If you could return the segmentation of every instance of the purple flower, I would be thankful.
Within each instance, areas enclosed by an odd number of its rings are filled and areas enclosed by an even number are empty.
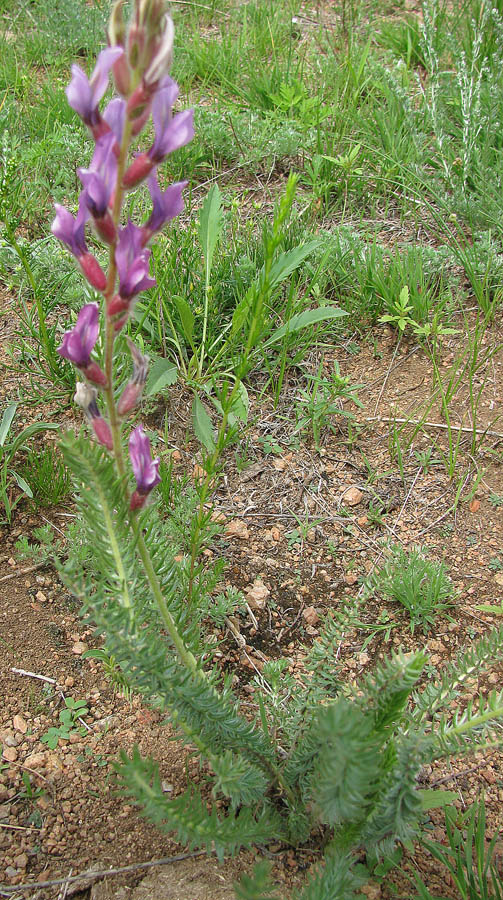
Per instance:
[[[150,441],[141,425],[132,431],[129,441],[129,453],[132,466],[137,485],[137,489],[131,499],[131,508],[135,509],[143,505],[145,498],[160,481],[159,466],[159,459],[151,459]]]
[[[148,186],[153,205],[153,210],[147,222],[143,227],[144,235],[143,240],[146,244],[155,233],[161,230],[166,222],[179,215],[183,209],[183,204],[182,191],[188,183],[187,181],[179,182],[172,184],[162,193],[156,176],[153,173],[148,180]]]
[[[72,65],[72,78],[66,90],[67,98],[70,105],[81,117],[85,123],[92,130],[100,126],[102,120],[98,109],[98,105],[107,89],[109,72],[113,65],[122,55],[124,51],[122,47],[111,47],[104,50],[99,54],[95,68],[89,80],[84,71],[77,65]]]
[[[113,133],[109,132],[97,141],[94,154],[89,169],[79,168],[77,172],[85,190],[85,203],[94,218],[101,218],[106,214],[110,200],[116,184],[117,166],[117,158],[115,152],[116,139]]]
[[[171,78],[166,77],[163,81],[153,100],[152,115],[155,128],[155,140],[147,154],[153,163],[160,163],[166,155],[180,148],[189,142],[194,137],[193,118],[194,110],[190,109],[172,116],[172,107],[179,93],[178,85]]]
[[[58,349],[58,353],[63,357],[69,360],[79,367],[88,365],[90,361],[90,356],[98,338],[99,328],[99,308],[97,303],[88,303],[80,310],[76,324],[73,329],[65,333],[62,344]]]
[[[93,287],[100,291],[104,291],[107,283],[106,276],[95,257],[88,251],[85,239],[85,225],[90,215],[87,206],[86,192],[84,190],[79,199],[79,207],[76,219],[65,207],[55,203],[56,216],[51,226],[51,230],[55,237],[66,244],[79,263],[85,276]]]
[[[139,153],[126,171],[123,181],[123,187],[130,188],[136,186],[148,176],[156,165],[163,161],[166,155],[180,148],[189,142],[194,137],[193,116],[193,110],[186,110],[172,117],[172,106],[178,95],[178,86],[170,77],[165,77],[155,94],[152,105],[152,112],[155,129],[155,140],[148,152]]]
[[[85,240],[85,224],[89,217],[89,213],[85,201],[85,197],[81,196],[79,202],[79,207],[76,219],[65,207],[55,203],[56,217],[52,223],[51,230],[54,236],[67,245],[74,256],[78,258],[88,252]]]
[[[149,266],[150,250],[143,249],[144,237],[143,229],[136,226],[129,220],[127,226],[119,230],[119,238],[115,256],[119,278],[119,296],[124,299],[130,299],[142,291],[156,285],[156,280],[149,277]]]
[[[97,341],[99,329],[99,308],[97,303],[91,303],[86,305],[80,310],[76,324],[73,329],[65,333],[62,344],[57,351],[61,357],[69,360],[81,370],[91,382],[103,386],[107,383],[106,375],[96,362],[91,361],[91,353]]]
[[[116,139],[118,145],[121,144],[125,119],[126,109],[126,105],[125,101],[119,98],[114,98],[106,107],[103,114],[103,118],[110,128]]]

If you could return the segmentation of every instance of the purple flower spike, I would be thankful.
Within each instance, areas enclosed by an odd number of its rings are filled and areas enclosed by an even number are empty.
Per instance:
[[[70,105],[81,117],[87,126],[92,130],[96,137],[95,129],[99,127],[103,121],[98,109],[98,105],[107,88],[109,72],[113,65],[122,55],[124,51],[122,47],[112,47],[104,50],[99,54],[95,68],[89,80],[84,71],[77,65],[72,65],[72,78],[66,90],[67,98]]]
[[[182,192],[188,183],[187,181],[179,182],[172,184],[163,193],[160,188],[156,177],[153,173],[148,180],[148,186],[153,205],[153,209],[151,215],[143,229],[144,233],[143,241],[146,243],[159,231],[163,228],[164,224],[180,214],[183,210],[183,203]]]
[[[137,509],[143,506],[146,497],[150,492],[161,480],[159,472],[159,459],[151,459],[150,441],[142,426],[138,426],[131,434],[129,441],[129,454],[138,489],[133,493],[131,500],[131,509]]]
[[[115,256],[119,278],[119,296],[124,299],[130,299],[142,291],[156,285],[156,280],[149,277],[149,266],[150,250],[143,249],[144,239],[143,229],[136,226],[129,220],[127,226],[120,230],[118,243]]]
[[[88,303],[80,310],[76,324],[73,329],[65,333],[62,344],[58,349],[59,354],[79,367],[86,367],[90,362],[90,356],[98,338],[99,326],[99,308],[97,303]]]
[[[180,148],[192,140],[194,136],[193,117],[194,111],[190,109],[172,116],[172,107],[178,95],[178,85],[168,77],[163,80],[162,85],[156,94],[153,102],[152,113],[155,129],[155,141],[147,154],[153,163],[159,163],[170,153]]]

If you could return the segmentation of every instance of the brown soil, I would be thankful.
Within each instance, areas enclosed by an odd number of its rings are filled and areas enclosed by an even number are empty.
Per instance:
[[[243,445],[228,456],[225,479],[214,501],[224,523],[222,535],[205,551],[209,560],[223,555],[228,564],[222,581],[249,594],[258,586],[267,588],[266,605],[230,622],[227,631],[216,631],[221,665],[235,674],[235,687],[246,705],[255,704],[253,678],[268,657],[288,656],[293,674],[302,670],[304,649],[317,635],[322,614],[359,591],[359,582],[382,557],[382,538],[406,546],[425,545],[432,559],[444,560],[457,591],[454,609],[438,618],[432,632],[411,631],[405,611],[373,599],[364,610],[364,621],[370,624],[385,612],[394,626],[388,640],[383,631],[363,650],[368,631],[355,631],[341,649],[342,675],[355,680],[394,645],[412,649],[425,645],[436,668],[499,620],[476,609],[480,603],[503,603],[503,474],[499,426],[503,357],[499,352],[488,362],[476,429],[486,431],[472,454],[464,432],[453,480],[438,461],[425,473],[413,452],[431,449],[434,460],[449,448],[438,402],[425,415],[428,422],[408,447],[403,432],[401,467],[389,454],[390,417],[420,419],[420,405],[431,395],[431,370],[421,350],[410,345],[397,347],[396,336],[384,330],[376,347],[350,341],[337,353],[342,372],[364,386],[359,393],[364,405],[350,431],[343,417],[330,419],[318,452],[307,434],[294,438],[296,396],[305,379],[292,371],[276,410],[268,396],[251,396],[251,426]],[[98,871],[184,854],[185,848],[143,821],[131,804],[116,795],[112,760],[135,745],[158,760],[166,792],[175,794],[200,777],[198,761],[173,741],[170,728],[135,695],[130,701],[119,695],[98,661],[81,658],[85,649],[96,645],[91,632],[83,627],[74,602],[48,566],[29,571],[30,564],[16,559],[15,541],[47,520],[63,531],[72,507],[37,514],[21,505],[10,530],[4,529],[0,562],[0,683],[2,687],[0,731],[3,759],[0,768],[0,881],[7,887]],[[278,845],[244,854],[222,866],[199,855],[146,872],[142,869],[90,881],[42,887],[27,895],[41,899],[76,895],[101,900],[112,898],[188,900],[231,898],[233,881],[265,853],[272,859],[280,896],[287,896],[317,859],[312,847],[293,851]],[[494,752],[423,771],[423,786],[443,785],[458,792],[460,809],[485,793],[490,836],[500,827],[503,796],[502,757]],[[163,434],[166,415],[177,471],[197,475],[197,447],[185,440],[188,399],[181,390],[172,400],[145,409],[147,425]],[[40,738],[56,724],[65,698],[86,699],[85,734],[73,736],[50,751]],[[419,871],[431,892],[456,898],[448,877],[421,849],[404,867]],[[369,898],[411,897],[411,885],[400,872],[388,875],[388,882],[368,888]],[[441,371],[446,373],[465,341],[458,336],[445,341]],[[467,410],[465,385],[451,405],[455,416]],[[434,811],[429,819],[434,837],[442,838],[442,814]],[[502,678],[496,672],[482,685],[495,688]],[[327,374],[333,366],[333,352],[324,354]],[[487,338],[496,344],[500,336],[495,327]],[[453,510],[458,485],[462,484],[461,500]],[[375,521],[375,507],[381,508],[381,521]],[[466,429],[471,425],[468,414],[461,422]]]

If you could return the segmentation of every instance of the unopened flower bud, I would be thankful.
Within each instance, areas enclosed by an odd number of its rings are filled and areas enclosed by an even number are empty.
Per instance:
[[[146,381],[148,370],[148,357],[143,355],[134,343],[128,339],[128,344],[133,361],[133,372],[132,377],[126,386],[118,402],[117,411],[119,416],[123,417],[129,414],[136,406],[141,396]]]
[[[133,511],[140,509],[144,506],[147,499],[147,494],[140,494],[138,490],[135,490],[131,496],[130,503],[130,509]]]
[[[145,30],[142,26],[138,26],[132,23],[129,30],[128,39],[128,56],[131,68],[135,70],[141,61],[145,45],[146,35]]]
[[[170,71],[173,57],[174,30],[174,26],[170,17],[166,15],[163,22],[163,29],[161,39],[157,44],[154,55],[144,76],[146,84],[155,85]]]
[[[114,65],[112,70],[117,91],[124,97],[128,97],[131,89],[131,71],[127,57],[124,54]]]
[[[106,387],[108,383],[106,375],[99,365],[95,361],[91,361],[86,367],[81,367],[81,370],[85,376],[91,383],[102,387]]]
[[[113,440],[111,430],[109,425],[100,413],[96,401],[97,393],[96,389],[83,382],[78,382],[75,395],[74,400],[83,410],[87,419],[91,425],[98,442],[109,450],[113,450]]]
[[[126,26],[124,18],[124,0],[119,0],[113,5],[108,27],[108,38],[111,46],[120,46],[124,47],[126,38]]]
[[[93,221],[96,231],[103,241],[109,244],[114,242],[116,235],[116,229],[111,214],[107,211],[103,217],[95,217]]]
[[[113,439],[110,427],[107,421],[101,416],[92,419],[92,425],[94,433],[98,442],[109,450],[113,451]]]
[[[123,187],[128,189],[136,186],[146,179],[153,169],[155,164],[146,153],[139,153],[136,157],[126,171],[123,180]]]
[[[96,259],[91,253],[88,252],[77,258],[83,273],[91,285],[97,290],[101,292],[105,290],[107,282],[106,276],[101,267]]]

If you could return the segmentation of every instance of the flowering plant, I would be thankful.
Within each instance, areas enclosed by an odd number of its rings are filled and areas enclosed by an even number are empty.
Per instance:
[[[133,363],[133,376],[116,403],[112,374],[115,337],[128,321],[138,294],[156,284],[149,274],[150,251],[146,245],[165,223],[181,212],[183,183],[173,185],[163,192],[158,185],[156,167],[171,153],[193,138],[193,109],[172,115],[172,107],[178,95],[178,87],[169,75],[172,53],[174,28],[161,0],[142,0],[135,4],[133,20],[127,32],[123,16],[123,1],[114,5],[109,27],[109,47],[101,52],[90,79],[78,65],[72,67],[72,78],[66,92],[69,103],[87,126],[96,144],[90,167],[77,170],[83,187],[79,200],[77,217],[58,204],[52,232],[74,255],[90,285],[103,295],[105,320],[104,366],[91,358],[99,333],[99,305],[91,302],[81,309],[75,327],[66,333],[57,352],[73,363],[87,380],[78,384],[76,398],[92,425],[96,439],[113,452],[120,472],[124,474],[120,419],[133,411],[139,400],[146,378],[148,361],[130,340],[129,346]],[[158,480],[157,461],[151,462],[149,440],[139,426],[130,438],[130,458],[137,480],[137,487],[130,500],[131,510],[141,508]],[[147,178],[153,205],[152,213],[144,226],[137,226],[130,220],[121,228],[121,213],[126,193]],[[108,274],[87,247],[85,232],[87,224],[92,224],[97,235],[109,248]],[[130,161],[131,144],[146,126],[151,112],[155,127],[155,139],[148,153],[139,153]],[[100,103],[108,87],[110,71],[120,94],[101,113]],[[96,390],[90,384],[102,390],[107,407],[108,421],[100,414]]]
[[[340,683],[336,651],[351,621],[347,612],[329,618],[298,681],[288,672],[288,660],[272,660],[257,677],[259,708],[255,716],[243,716],[227,679],[207,663],[212,651],[200,628],[212,600],[197,558],[208,517],[206,500],[217,471],[219,458],[238,417],[241,382],[260,336],[268,299],[282,272],[292,271],[292,255],[279,254],[297,180],[291,176],[270,227],[265,229],[264,266],[232,317],[232,333],[246,332],[232,383],[222,384],[218,406],[221,419],[217,432],[199,399],[196,420],[204,451],[204,473],[191,534],[191,557],[181,560],[154,503],[146,502],[160,481],[159,459],[152,459],[149,437],[139,424],[128,435],[129,457],[135,481],[132,491],[123,447],[127,418],[138,405],[147,375],[148,358],[129,340],[133,374],[117,399],[113,365],[117,337],[128,321],[139,293],[156,283],[149,273],[149,242],[182,208],[183,181],[161,190],[156,171],[166,156],[192,139],[192,110],[172,114],[179,88],[170,77],[174,29],[161,0],[135,0],[129,29],[123,20],[123,0],[118,0],[112,11],[108,34],[110,46],[101,52],[90,78],[76,65],[66,95],[96,142],[90,166],[78,173],[83,186],[76,217],[58,205],[52,231],[69,248],[89,283],[102,298],[103,359],[95,359],[100,327],[100,304],[86,303],[58,350],[81,374],[75,397],[92,428],[95,441],[67,436],[62,447],[77,484],[77,504],[86,541],[93,547],[93,571],[83,571],[70,555],[60,572],[94,622],[130,685],[161,710],[168,711],[182,738],[206,759],[213,775],[213,802],[192,785],[180,796],[169,799],[163,794],[157,765],[134,751],[131,759],[123,755],[119,777],[153,822],[178,834],[182,842],[214,849],[218,856],[273,839],[295,844],[323,831],[327,864],[302,893],[303,900],[352,896],[362,878],[355,872],[353,850],[377,850],[414,835],[426,804],[416,780],[422,764],[472,744],[492,742],[496,720],[503,715],[503,696],[493,696],[454,720],[449,709],[459,684],[495,659],[503,659],[503,630],[474,646],[437,682],[415,690],[426,660],[423,653],[395,655],[357,686]],[[121,218],[126,193],[146,181],[153,210],[142,226]],[[89,249],[85,231],[90,225],[108,249],[108,269],[104,269]],[[133,143],[153,115],[154,139],[149,149],[130,158]],[[111,72],[119,95],[100,109]]]

